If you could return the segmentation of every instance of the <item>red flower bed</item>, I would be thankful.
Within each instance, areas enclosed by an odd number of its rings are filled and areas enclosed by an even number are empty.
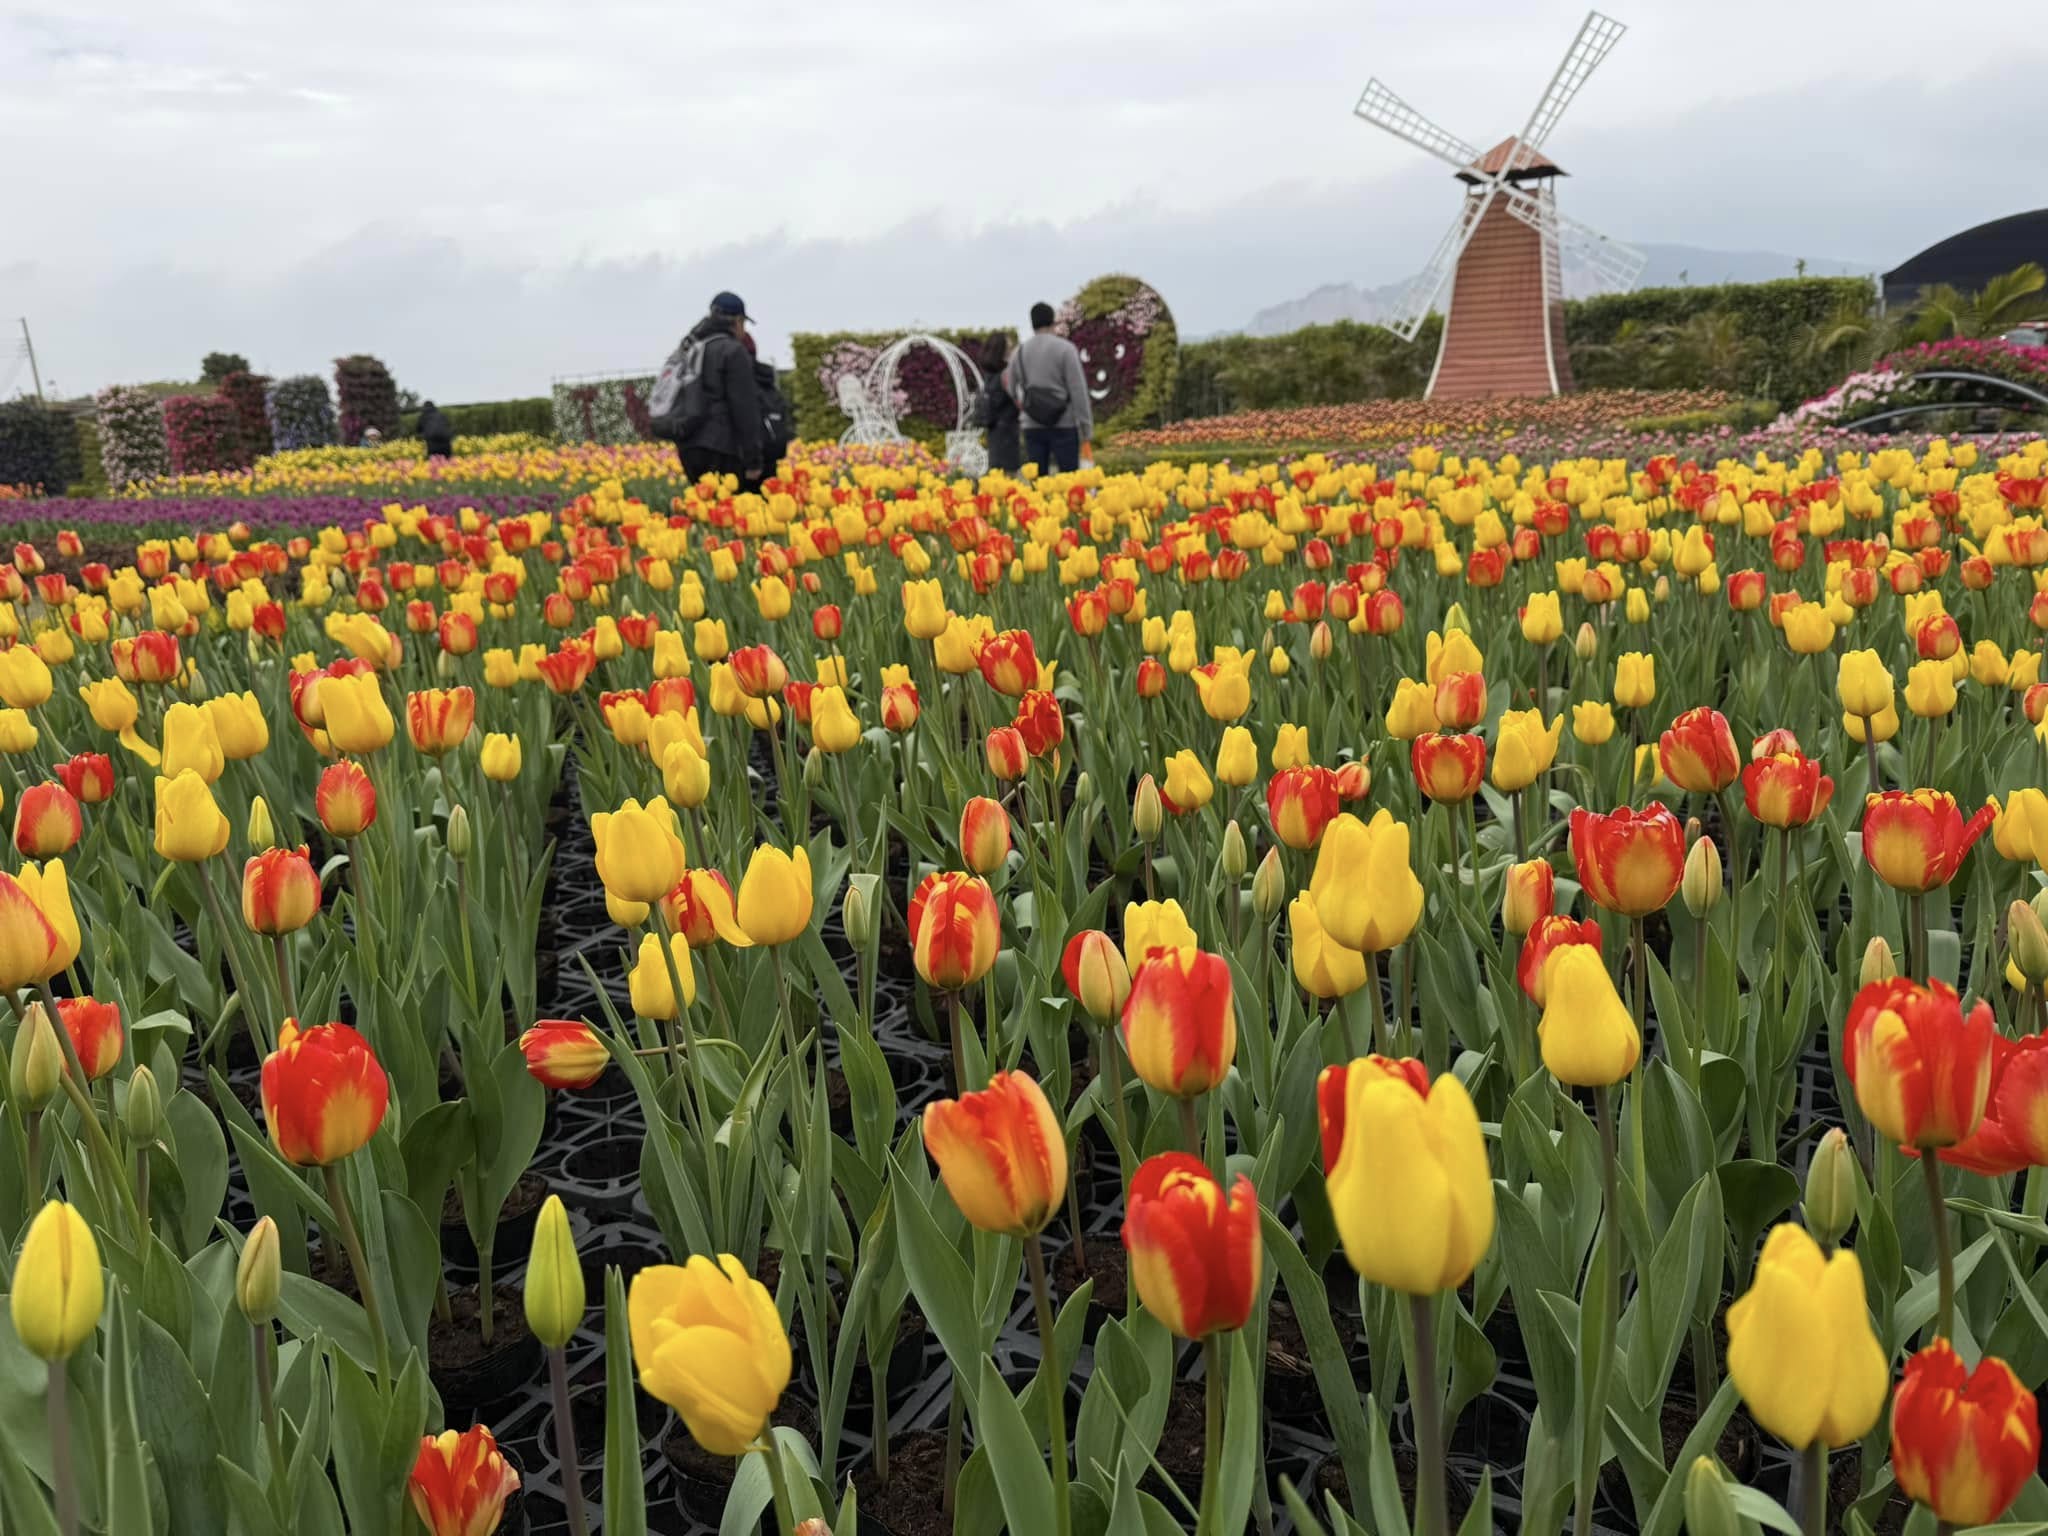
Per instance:
[[[1161,428],[1120,433],[1115,444],[1130,449],[1176,448],[1208,443],[1353,445],[1425,435],[1459,434],[1499,429],[1539,428],[1573,430],[1613,428],[1630,419],[1716,410],[1734,403],[1734,397],[1714,390],[1623,391],[1596,390],[1564,395],[1528,397],[1505,396],[1482,400],[1390,399],[1256,411],[1173,422]]]

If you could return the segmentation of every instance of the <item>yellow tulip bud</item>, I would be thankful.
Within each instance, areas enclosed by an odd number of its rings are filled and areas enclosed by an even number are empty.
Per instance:
[[[1263,922],[1272,923],[1286,901],[1286,879],[1284,869],[1276,847],[1269,847],[1253,878],[1253,906]]]
[[[1895,956],[1886,938],[1880,934],[1871,938],[1864,951],[1859,972],[1859,986],[1868,986],[1874,983],[1891,979],[1899,974]]]
[[[1685,1523],[1688,1536],[1739,1536],[1744,1525],[1735,1507],[1731,1492],[1718,1464],[1712,1456],[1703,1455],[1696,1458],[1688,1474],[1684,1488]]]
[[[277,845],[270,810],[264,797],[258,795],[252,798],[248,820],[248,839],[253,853],[266,851]]]
[[[1685,862],[1681,891],[1687,910],[1696,918],[1702,918],[1721,901],[1723,893],[1723,867],[1716,843],[1712,838],[1702,836],[1695,840]]]
[[[1150,773],[1141,777],[1134,794],[1132,816],[1134,834],[1143,842],[1153,842],[1159,835],[1163,820],[1163,811],[1156,782]]]
[[[1232,820],[1226,826],[1220,858],[1220,866],[1223,876],[1235,887],[1243,878],[1248,866],[1248,852],[1243,835],[1236,821]]]
[[[15,1331],[23,1345],[39,1358],[51,1362],[66,1360],[94,1333],[104,1305],[104,1279],[99,1251],[89,1226],[71,1205],[54,1199],[43,1206],[31,1224],[13,1270],[10,1308]]]
[[[1596,631],[1590,622],[1582,622],[1574,641],[1575,655],[1582,661],[1590,661],[1598,654],[1598,639]]]
[[[873,926],[872,903],[866,883],[857,878],[850,881],[842,905],[842,922],[848,942],[857,949],[864,949],[872,937]]]
[[[469,816],[465,808],[459,803],[450,809],[446,833],[446,843],[449,854],[458,864],[466,861],[473,847],[473,834]]]
[[[272,1217],[264,1216],[253,1227],[246,1238],[238,1261],[235,1285],[236,1304],[246,1319],[253,1324],[263,1324],[275,1316],[281,1287],[281,1252],[278,1228]]]
[[[1847,1232],[1857,1216],[1857,1168],[1854,1153],[1843,1130],[1837,1126],[1826,1133],[1812,1155],[1805,1187],[1803,1210],[1806,1227],[1821,1244],[1832,1249]]]
[[[43,1003],[37,1002],[29,1006],[16,1037],[10,1063],[10,1093],[21,1111],[33,1112],[47,1105],[57,1092],[66,1065],[62,1048]]]

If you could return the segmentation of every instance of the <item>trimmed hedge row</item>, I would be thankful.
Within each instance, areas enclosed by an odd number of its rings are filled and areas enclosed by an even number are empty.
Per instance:
[[[1566,305],[1566,329],[1576,378],[1610,388],[1651,388],[1687,381],[1617,375],[1616,340],[1655,332],[1706,315],[1727,316],[1747,354],[1732,387],[1749,396],[1793,403],[1822,392],[1834,382],[1836,369],[1826,358],[1806,356],[1801,344],[1805,330],[1848,308],[1874,306],[1876,290],[1866,278],[1791,278],[1763,283],[1646,289],[1573,301]],[[1171,412],[1176,419],[1267,409],[1418,395],[1425,388],[1441,334],[1441,319],[1432,314],[1411,344],[1378,327],[1349,321],[1308,327],[1276,337],[1229,336],[1185,345],[1180,349],[1180,374]]]
[[[26,396],[0,405],[0,486],[23,486],[51,495],[61,495],[81,473],[77,437],[68,412]]]
[[[554,402],[549,396],[501,401],[439,406],[457,436],[492,436],[509,433],[529,433],[551,438],[555,432]],[[401,411],[399,436],[409,438],[418,437],[419,410]]]

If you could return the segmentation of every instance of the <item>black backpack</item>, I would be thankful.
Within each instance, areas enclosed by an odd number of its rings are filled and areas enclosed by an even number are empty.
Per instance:
[[[1014,366],[1018,382],[1022,387],[1022,414],[1037,427],[1050,429],[1057,426],[1069,407],[1068,391],[1061,384],[1032,384],[1026,376],[1024,367],[1025,349],[1020,346]]]
[[[693,334],[685,337],[665,362],[648,402],[650,430],[657,436],[678,440],[703,421],[708,413],[708,401],[703,381],[705,340]]]

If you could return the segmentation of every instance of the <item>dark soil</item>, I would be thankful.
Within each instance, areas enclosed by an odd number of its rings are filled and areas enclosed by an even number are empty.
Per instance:
[[[1317,1494],[1334,1493],[1346,1510],[1362,1507],[1353,1504],[1342,1459],[1332,1455],[1318,1466],[1314,1478]],[[1446,1469],[1445,1484],[1448,1527],[1454,1531],[1460,1527],[1471,1507],[1474,1492],[1455,1469]],[[1396,1443],[1392,1448],[1397,1481],[1405,1508],[1413,1512],[1418,1454],[1412,1446]]]
[[[529,1169],[516,1182],[499,1214],[498,1225],[504,1227],[538,1211],[550,1192],[549,1182],[544,1176]],[[440,1221],[443,1226],[463,1226],[466,1221],[459,1185],[452,1182],[444,1195]]]
[[[1829,1462],[1828,1529],[1840,1529],[1846,1512],[1857,1499],[1861,1468],[1860,1463],[1861,1447],[1855,1446],[1830,1454]],[[1901,1536],[1913,1507],[1895,1487],[1878,1511],[1873,1527],[1877,1536]]]
[[[1203,1382],[1176,1378],[1170,1395],[1168,1409],[1155,1454],[1158,1462],[1191,1504],[1199,1504],[1204,1472],[1206,1388]],[[1148,1469],[1140,1485],[1167,1504],[1170,1509],[1179,1508],[1169,1492],[1160,1482],[1157,1471]]]
[[[429,1323],[428,1360],[431,1373],[442,1374],[468,1369],[489,1355],[513,1346],[530,1336],[519,1288],[508,1284],[495,1285],[491,1343],[483,1343],[480,1322],[481,1309],[477,1287],[469,1286],[451,1291],[449,1297],[452,1322],[445,1323],[437,1316]]]
[[[1714,1454],[1742,1483],[1750,1481],[1757,1467],[1759,1443],[1755,1427],[1745,1414],[1739,1411],[1729,1418],[1714,1447]],[[1667,1396],[1661,1416],[1661,1429],[1664,1460],[1667,1466],[1676,1466],[1678,1455],[1699,1419],[1695,1404],[1673,1396]]]
[[[1127,1258],[1119,1236],[1110,1234],[1088,1234],[1085,1244],[1087,1267],[1084,1275],[1075,1247],[1071,1244],[1060,1252],[1052,1268],[1051,1280],[1056,1309],[1077,1291],[1085,1278],[1095,1280],[1090,1307],[1119,1317],[1124,1314],[1127,1289]]]
[[[686,1502],[697,1517],[716,1523],[722,1514],[726,1493],[737,1473],[737,1458],[711,1455],[698,1445],[679,1416],[662,1441],[662,1454],[683,1479]],[[771,1421],[774,1425],[791,1427],[814,1447],[817,1440],[818,1423],[815,1411],[805,1402],[785,1394]]]
[[[888,1482],[877,1482],[871,1457],[864,1457],[854,1475],[863,1532],[871,1530],[883,1536],[950,1536],[953,1517],[943,1509],[943,1483],[946,1436],[942,1429],[930,1429],[891,1438]]]

